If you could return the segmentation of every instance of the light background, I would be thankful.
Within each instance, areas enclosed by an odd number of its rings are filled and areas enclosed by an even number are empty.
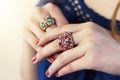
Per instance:
[[[28,17],[29,13],[33,7],[36,3],[38,1],[34,0],[0,0],[0,80],[21,80],[20,73],[20,61],[22,52],[21,35],[21,30],[23,26],[23,24],[26,20]]]

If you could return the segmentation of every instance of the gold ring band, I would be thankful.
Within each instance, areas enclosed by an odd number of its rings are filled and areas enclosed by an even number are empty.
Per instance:
[[[46,16],[43,20],[40,21],[40,28],[44,31],[46,31],[47,28],[53,26],[51,25],[55,25],[55,23],[56,23],[54,18],[50,16]]]

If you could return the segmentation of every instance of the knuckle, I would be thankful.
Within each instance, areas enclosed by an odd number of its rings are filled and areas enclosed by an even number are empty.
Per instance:
[[[44,33],[45,34],[41,37],[41,41],[42,39],[43,41],[49,39],[50,33]]]
[[[59,50],[60,48],[58,42],[58,40],[55,40],[53,43],[53,47]]]
[[[56,7],[55,4],[51,3],[48,3],[44,6],[46,7],[50,7],[48,8],[54,9]]]
[[[65,58],[65,57],[62,53],[58,58],[57,62],[58,60],[58,64],[64,64]]]
[[[42,50],[38,49],[37,52],[39,52],[40,56],[44,58],[45,56],[45,55]]]
[[[40,46],[44,46],[47,44],[47,38],[41,38],[41,41]],[[45,48],[46,47],[44,47],[44,48]]]
[[[49,48],[45,47],[43,48],[41,53],[43,54],[48,53],[48,50],[47,49]]]
[[[89,27],[90,28],[86,28],[85,27],[84,32],[88,37],[89,35],[89,37],[94,35],[93,30]]]
[[[68,68],[70,71],[74,71],[74,65],[73,64],[69,64]]]
[[[90,21],[86,23],[88,25],[86,26],[92,27],[94,23]]]
[[[84,32],[89,36],[93,37],[93,38],[97,36],[98,32],[96,28],[96,24],[95,24],[92,22],[88,22],[87,25],[88,27],[84,29]]]
[[[42,47],[44,44],[48,39],[45,34],[43,38],[42,36],[40,39]]]
[[[60,32],[63,33],[68,31],[69,33],[68,28],[68,26],[67,28],[64,24],[62,27],[59,27],[58,31],[62,31]]]

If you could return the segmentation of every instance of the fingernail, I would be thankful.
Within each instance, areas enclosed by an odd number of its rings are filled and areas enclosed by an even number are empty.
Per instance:
[[[35,43],[35,45],[39,46],[40,39],[39,41],[38,39]]]
[[[32,63],[33,62],[36,60],[36,56],[35,55],[32,59]]]
[[[55,59],[52,57],[51,57],[48,59],[52,62],[54,62]]]
[[[56,73],[55,76],[58,77],[58,73]]]
[[[48,71],[45,72],[47,73],[45,73],[47,77],[50,77],[50,75]]]
[[[35,65],[37,63],[37,59],[35,55],[32,59],[32,61]]]
[[[55,74],[56,77],[60,77],[58,73]]]
[[[40,39],[37,45],[38,46],[42,45],[40,43]]]

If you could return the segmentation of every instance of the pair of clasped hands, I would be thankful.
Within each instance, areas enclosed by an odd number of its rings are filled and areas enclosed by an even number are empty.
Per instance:
[[[52,63],[46,72],[46,76],[49,77],[50,77],[54,74],[58,77],[62,76],[66,74],[81,70],[88,69],[90,69],[98,71],[102,71],[107,73],[116,74],[120,74],[120,70],[119,72],[120,66],[119,60],[120,56],[120,44],[111,36],[111,32],[105,29],[93,22],[89,22],[77,24],[69,24],[59,8],[55,5],[51,3],[47,3],[45,6],[41,7],[37,7],[35,14],[32,15],[29,22],[25,28],[25,37],[27,41],[37,52],[31,61],[35,64],[44,59],[46,59]],[[73,48],[62,52],[58,44],[58,40],[57,39],[60,34],[61,34],[65,32],[71,32],[75,43],[76,45],[77,46]],[[40,20],[49,15],[55,18],[56,22],[56,25],[52,25],[51,27],[47,28],[46,32],[40,29],[40,24],[39,26]],[[48,58],[50,57],[54,58],[54,61],[52,61]]]

